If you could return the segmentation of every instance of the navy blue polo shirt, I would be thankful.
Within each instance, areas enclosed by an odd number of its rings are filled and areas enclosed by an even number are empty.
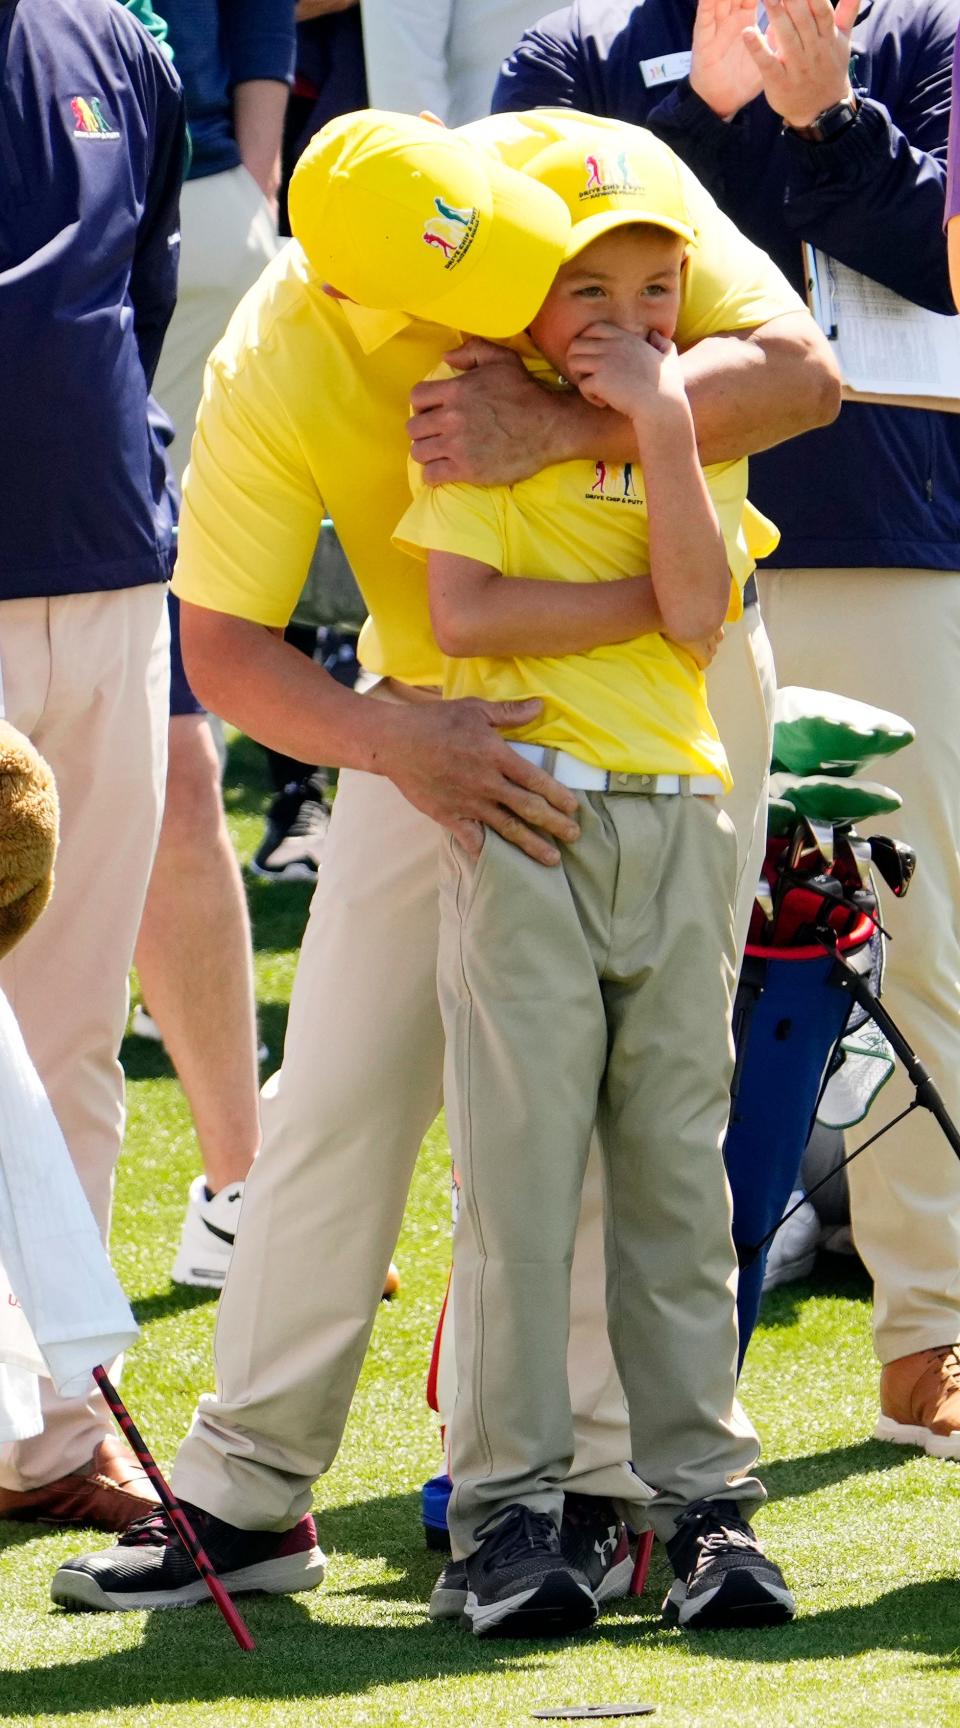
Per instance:
[[[241,161],[233,130],[233,89],[237,84],[255,80],[292,81],[295,53],[294,0],[158,0],[158,7],[167,22],[170,46],[185,90],[193,153],[188,178],[195,179],[231,169]]]
[[[180,84],[162,51],[115,0],[0,0],[0,402],[0,459],[4,504],[0,533],[0,599],[125,588],[168,578],[172,564],[172,513],[160,444],[148,425],[148,392],[176,295],[179,188],[184,146],[184,111]]]

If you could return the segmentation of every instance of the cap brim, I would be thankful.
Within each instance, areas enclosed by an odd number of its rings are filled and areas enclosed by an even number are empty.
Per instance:
[[[691,245],[697,245],[697,232],[690,224],[674,218],[668,218],[654,211],[647,212],[636,208],[617,211],[598,212],[572,224],[563,261],[568,262],[579,255],[593,241],[614,229],[641,224],[658,227],[675,234]]]
[[[449,290],[428,306],[419,304],[416,315],[487,338],[511,337],[526,328],[540,308],[565,257],[572,223],[566,206],[557,193],[486,155],[483,163],[489,177],[494,203],[494,219],[488,226],[484,250],[467,277],[458,282],[453,271]]]

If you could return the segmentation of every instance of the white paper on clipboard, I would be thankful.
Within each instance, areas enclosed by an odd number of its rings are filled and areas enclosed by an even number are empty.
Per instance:
[[[833,346],[842,377],[844,399],[960,412],[960,317],[935,313],[916,305],[807,244],[803,247],[808,302],[812,315]]]

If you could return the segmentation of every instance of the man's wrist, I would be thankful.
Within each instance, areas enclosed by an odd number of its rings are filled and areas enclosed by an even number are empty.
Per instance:
[[[814,116],[783,118],[783,127],[786,132],[811,143],[822,144],[831,142],[849,128],[855,121],[859,105],[853,91],[848,87],[847,93],[835,102],[820,110]]]

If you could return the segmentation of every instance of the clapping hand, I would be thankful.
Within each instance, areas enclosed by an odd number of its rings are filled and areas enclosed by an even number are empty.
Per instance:
[[[791,129],[802,129],[812,124],[819,114],[852,95],[849,76],[850,37],[859,7],[859,0],[838,0],[835,11],[830,0],[767,0],[772,32],[766,39],[754,26],[744,32],[744,45],[759,78],[769,106]]]

